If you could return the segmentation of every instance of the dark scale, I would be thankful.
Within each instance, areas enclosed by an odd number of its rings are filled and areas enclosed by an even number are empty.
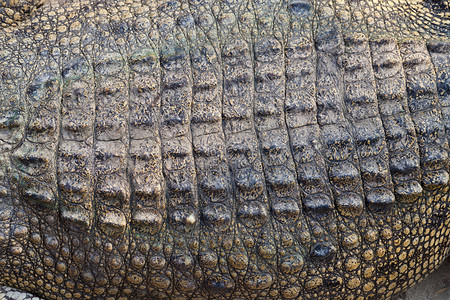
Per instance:
[[[49,299],[388,299],[414,285],[436,269],[449,253],[449,73],[448,8],[443,1],[399,1],[395,3],[366,1],[244,0],[216,1],[208,0],[56,1],[0,0],[0,247],[0,285],[0,299],[31,299],[16,289]]]

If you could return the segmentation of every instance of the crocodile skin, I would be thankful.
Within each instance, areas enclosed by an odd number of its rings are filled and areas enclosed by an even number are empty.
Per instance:
[[[0,25],[4,27],[13,25],[17,25],[23,21],[31,17],[31,16],[38,8],[42,6],[45,0],[0,0]]]
[[[408,0],[388,1],[259,0],[247,1],[184,0],[58,1],[40,5],[40,1],[3,1],[6,8],[13,2],[26,13],[12,23],[0,18],[0,98],[0,284],[51,299],[387,299],[420,281],[439,266],[450,250],[449,178],[450,78],[449,2]],[[5,289],[5,299],[18,292]]]

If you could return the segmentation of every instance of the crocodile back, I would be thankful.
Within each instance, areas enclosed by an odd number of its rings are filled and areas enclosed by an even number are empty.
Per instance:
[[[385,299],[415,284],[439,266],[449,252],[449,212],[450,42],[448,38],[448,7],[426,2],[402,3],[388,11],[379,4],[366,2],[252,1],[85,1],[53,3],[19,26],[0,31],[0,99],[0,283],[48,298],[149,299],[341,299],[343,294],[353,299]],[[413,6],[426,13],[416,15]]]

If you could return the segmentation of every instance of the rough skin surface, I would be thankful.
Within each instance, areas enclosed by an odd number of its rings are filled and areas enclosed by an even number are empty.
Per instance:
[[[43,5],[44,0],[0,0],[0,25],[4,27],[13,25],[17,25],[21,22],[29,18],[39,7]]]
[[[264,0],[138,0],[110,1],[79,0],[47,3],[15,26],[5,26],[0,32],[0,284],[52,299],[387,299],[416,283],[438,267],[450,250],[449,180],[450,74],[449,8],[447,0],[350,1]]]

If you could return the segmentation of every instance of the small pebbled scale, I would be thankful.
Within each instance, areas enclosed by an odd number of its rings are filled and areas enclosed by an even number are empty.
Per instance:
[[[52,1],[14,0],[0,2],[0,212],[0,286],[0,299],[205,299],[388,299],[420,281],[439,266],[450,253],[449,183],[450,77],[450,52],[448,6],[442,1],[400,1],[395,2],[299,0],[200,0]]]

